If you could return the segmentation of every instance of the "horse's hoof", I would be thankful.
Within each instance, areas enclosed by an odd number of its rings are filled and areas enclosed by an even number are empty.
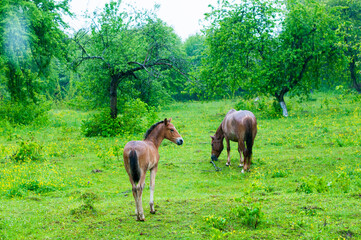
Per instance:
[[[240,168],[244,168],[242,167],[245,165],[241,164],[239,166]]]
[[[226,166],[230,166],[231,164],[226,163]]]
[[[155,214],[156,213],[155,209],[154,211],[150,211],[151,214]]]

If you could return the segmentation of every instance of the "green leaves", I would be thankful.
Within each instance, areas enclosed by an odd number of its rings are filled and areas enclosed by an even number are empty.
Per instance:
[[[0,69],[2,74],[6,75],[5,82],[12,101],[16,101],[25,102],[29,100],[36,102],[38,100],[36,95],[43,86],[42,81],[51,74],[49,67],[51,60],[56,57],[61,58],[65,55],[62,50],[64,49],[63,39],[66,37],[62,30],[65,25],[60,16],[60,11],[67,13],[67,1],[63,1],[58,5],[52,0],[44,0],[40,1],[6,1],[0,5],[0,58],[2,58],[2,63],[8,67]]]
[[[201,79],[208,91],[203,97],[235,95],[238,91],[243,90],[248,94],[258,95],[262,94],[274,96],[279,102],[283,102],[285,94],[291,92],[295,95],[308,95],[311,89],[317,88],[321,79],[322,70],[327,69],[322,67],[329,63],[341,53],[337,46],[343,37],[339,30],[339,17],[333,14],[334,9],[328,7],[324,4],[314,0],[297,1],[291,0],[281,3],[267,4],[256,0],[252,0],[237,4],[230,4],[226,1],[222,1],[217,8],[213,8],[212,12],[207,15],[207,20],[211,23],[205,29],[207,46],[205,56],[204,65],[200,70]]]

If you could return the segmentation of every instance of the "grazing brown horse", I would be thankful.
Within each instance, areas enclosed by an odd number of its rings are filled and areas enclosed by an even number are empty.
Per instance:
[[[159,158],[158,148],[163,140],[165,138],[179,145],[183,145],[183,139],[177,131],[170,119],[166,119],[155,124],[148,129],[144,136],[144,141],[131,141],[126,144],[124,148],[123,156],[125,168],[128,174],[132,186],[132,190],[136,205],[136,213],[138,221],[144,221],[145,219],[142,204],[142,194],[145,184],[145,180],[146,172],[150,169],[150,212],[154,214],[155,213],[153,195],[154,194],[155,178],[157,170]]]
[[[216,161],[224,148],[223,143],[223,139],[226,138],[227,148],[227,161],[226,165],[229,166],[230,164],[230,141],[238,142],[238,151],[240,155],[240,168],[243,165],[242,173],[249,170],[251,164],[252,148],[257,132],[257,122],[255,117],[253,113],[249,111],[245,110],[235,111],[237,110],[231,109],[226,115],[224,119],[218,128],[214,136],[211,136],[212,140],[212,150],[211,157],[212,161]],[[242,152],[244,157],[244,165],[242,158]],[[245,145],[246,142],[247,148]]]

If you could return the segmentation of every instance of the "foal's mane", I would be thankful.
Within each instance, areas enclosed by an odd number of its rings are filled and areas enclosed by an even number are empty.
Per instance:
[[[159,121],[161,122],[158,122],[154,124],[148,129],[144,135],[144,141],[150,134],[159,124],[164,123],[164,121]]]

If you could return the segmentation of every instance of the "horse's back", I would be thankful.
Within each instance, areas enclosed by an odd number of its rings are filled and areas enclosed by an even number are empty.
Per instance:
[[[256,122],[256,118],[254,114],[250,111],[246,110],[235,111],[237,110],[231,109],[227,114],[224,120],[225,123],[231,124],[233,125],[242,124],[242,123],[245,119],[250,118],[254,121]]]
[[[248,130],[250,129],[254,134],[255,136],[257,129],[257,123],[255,115],[250,111],[246,110],[242,110],[238,111],[231,109],[227,114],[223,122],[222,123],[222,127],[225,134],[228,138],[229,139],[233,141],[238,141],[239,138],[243,139],[244,137],[244,133]]]
[[[159,154],[154,147],[149,143],[145,141],[130,141],[125,145],[123,153],[123,158],[126,165],[129,161],[129,155],[131,151],[135,151],[137,155],[139,163],[140,168],[144,170],[147,170],[153,167],[159,159]]]

